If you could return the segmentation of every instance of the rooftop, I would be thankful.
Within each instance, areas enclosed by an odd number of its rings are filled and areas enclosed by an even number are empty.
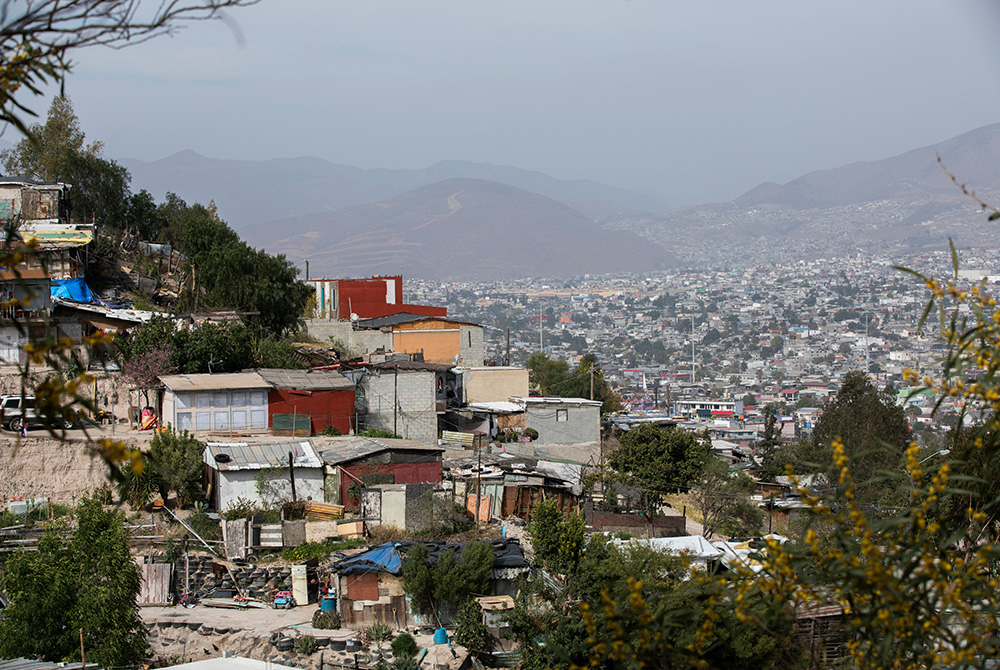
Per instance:
[[[336,390],[353,388],[354,384],[340,372],[333,370],[299,370],[277,369],[260,369],[256,371],[266,382],[279,389],[292,389],[305,391]]]
[[[223,389],[268,389],[272,386],[256,372],[243,372],[241,373],[201,374],[181,375],[168,375],[160,377],[160,381],[169,389],[174,392],[209,391]]]
[[[208,443],[204,459],[207,464],[221,471],[250,470],[258,470],[275,467],[287,467],[290,452],[294,467],[305,468],[320,468],[323,464],[309,440],[301,440],[253,444],[244,442],[235,443],[213,442]]]

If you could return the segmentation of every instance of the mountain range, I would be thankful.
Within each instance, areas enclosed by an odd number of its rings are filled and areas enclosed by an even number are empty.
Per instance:
[[[118,161],[131,172],[133,191],[145,189],[159,201],[168,192],[173,192],[189,202],[207,203],[214,200],[221,214],[235,230],[263,222],[330,211],[387,200],[412,190],[447,179],[463,178],[492,181],[513,186],[557,200],[593,218],[609,216],[625,211],[660,212],[666,207],[655,198],[588,180],[560,180],[539,172],[489,164],[455,160],[443,161],[424,169],[365,169],[341,165],[313,157],[283,158],[260,161],[212,159],[186,150],[154,162],[126,159]]]
[[[282,253],[298,264],[309,260],[311,276],[359,276],[371,274],[395,274],[440,280],[471,278],[498,279],[538,276],[562,276],[627,270],[638,272],[667,269],[676,262],[664,248],[649,243],[633,233],[609,231],[571,207],[535,193],[492,181],[468,179],[449,179],[415,189],[387,201],[252,226],[240,232],[250,244]]]
[[[285,255],[298,265],[309,259],[313,275],[343,276],[388,273],[439,279],[526,277],[626,271],[643,272],[679,264],[715,266],[760,264],[863,253],[893,256],[944,248],[951,237],[960,246],[996,246],[996,223],[987,225],[978,205],[953,183],[943,166],[988,199],[1000,190],[1000,123],[894,157],[811,172],[786,184],[764,183],[728,203],[698,204],[666,211],[656,200],[638,193],[588,181],[558,180],[538,172],[460,161],[446,161],[422,170],[364,170],[310,158],[239,161],[208,159],[188,150],[152,163],[121,161],[133,174],[133,189],[145,188],[159,198],[169,189],[189,201],[215,200],[223,217],[251,243]]]

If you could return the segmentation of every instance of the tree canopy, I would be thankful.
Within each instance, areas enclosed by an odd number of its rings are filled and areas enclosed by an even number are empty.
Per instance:
[[[858,483],[858,498],[864,504],[894,505],[900,503],[900,493],[886,481],[902,476],[906,449],[911,439],[911,432],[902,407],[897,404],[894,395],[884,390],[880,391],[863,372],[853,371],[844,376],[840,390],[825,409],[813,432],[813,441],[817,449],[816,455],[819,463],[832,463],[832,443],[840,438],[849,457],[853,459],[853,472]]]
[[[638,488],[641,493],[640,506],[653,513],[657,509],[662,495],[688,489],[701,473],[712,456],[706,440],[674,427],[662,427],[649,423],[625,432],[619,439],[621,446],[608,455],[607,464],[625,482]]]
[[[139,569],[129,550],[129,540],[123,513],[104,509],[98,497],[82,498],[76,509],[77,528],[70,534],[64,526],[54,525],[48,528],[35,551],[20,550],[9,557],[0,576],[0,585],[11,601],[0,620],[0,657],[31,657],[53,662],[80,659],[80,629],[88,664],[107,668],[136,667],[144,661],[147,652],[146,631],[138,611],[137,599],[140,589]]]
[[[551,359],[547,354],[536,352],[530,355],[527,362],[529,373],[529,383],[543,395],[552,395],[568,397],[590,398],[593,387],[593,399],[602,402],[602,415],[621,410],[622,406],[618,397],[612,390],[607,382],[603,370],[597,362],[595,355],[589,353],[583,356],[575,369],[570,371],[568,362]]]

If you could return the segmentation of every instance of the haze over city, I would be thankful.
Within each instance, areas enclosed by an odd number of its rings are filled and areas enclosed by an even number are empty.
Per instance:
[[[257,160],[308,155],[359,168],[422,168],[448,158],[510,165],[566,179],[591,179],[653,195],[670,208],[702,201],[727,201],[765,181],[784,183],[810,171],[894,155],[998,121],[1000,50],[995,35],[1000,13],[986,1],[805,4],[787,1],[682,3],[637,1],[457,2],[410,3],[388,0],[379,2],[266,2],[232,11],[226,21],[189,25],[178,36],[116,51],[101,48],[78,51],[66,88],[90,140],[103,140],[108,157],[156,160],[188,148],[209,157]],[[49,99],[35,98],[32,107],[43,116]],[[2,139],[16,141],[16,132],[9,128]]]

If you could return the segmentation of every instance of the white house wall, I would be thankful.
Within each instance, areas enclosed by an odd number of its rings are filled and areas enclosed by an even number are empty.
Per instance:
[[[264,503],[258,492],[257,481],[260,470],[224,470],[218,472],[218,508],[220,512],[226,509],[239,498],[256,503]],[[322,468],[295,468],[296,495],[299,500],[323,501],[325,493]],[[287,467],[276,474],[270,479],[279,500],[291,500],[291,487]]]

